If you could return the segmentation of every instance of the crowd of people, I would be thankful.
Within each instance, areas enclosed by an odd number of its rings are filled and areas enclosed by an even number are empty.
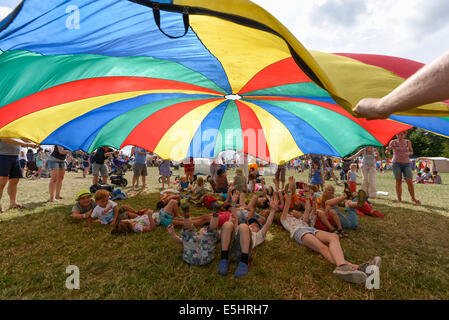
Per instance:
[[[115,202],[110,200],[110,194],[105,190],[98,190],[93,194],[87,190],[80,191],[72,210],[72,218],[76,220],[87,219],[90,228],[94,219],[101,224],[111,226],[111,234],[117,235],[122,234],[150,232],[159,227],[165,227],[173,241],[183,247],[183,260],[189,264],[199,266],[211,263],[214,259],[217,246],[221,242],[220,260],[217,267],[218,273],[224,276],[228,273],[232,261],[238,263],[233,274],[237,277],[245,276],[249,271],[250,263],[257,246],[262,245],[272,224],[277,223],[283,226],[297,243],[321,254],[324,258],[335,266],[333,274],[346,281],[354,283],[364,283],[367,277],[366,270],[368,265],[381,265],[381,257],[375,257],[364,263],[358,264],[346,261],[341,244],[340,239],[348,236],[347,230],[357,230],[359,216],[370,216],[383,218],[382,214],[373,208],[365,191],[352,189],[347,181],[342,181],[344,188],[342,195],[336,195],[333,185],[327,185],[320,191],[324,183],[314,183],[312,175],[310,183],[295,180],[292,175],[286,181],[286,166],[279,166],[273,180],[273,186],[268,186],[264,178],[255,167],[251,167],[247,178],[241,168],[235,169],[235,176],[228,180],[227,166],[214,163],[210,166],[211,174],[208,187],[202,177],[194,179],[190,175],[195,169],[193,159],[188,158],[184,164],[185,176],[181,177],[177,188],[165,189],[165,185],[154,208],[132,208],[128,206],[120,206]],[[191,216],[191,208],[206,207],[211,213],[198,216]],[[162,175],[164,170],[163,160],[159,168]],[[181,231],[178,235],[176,227],[181,227]]]

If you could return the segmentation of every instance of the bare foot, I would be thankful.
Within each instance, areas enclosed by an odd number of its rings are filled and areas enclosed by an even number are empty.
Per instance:
[[[59,199],[64,199],[64,198],[60,196],[57,196],[54,198]]]
[[[56,199],[50,199],[49,202],[60,202]]]

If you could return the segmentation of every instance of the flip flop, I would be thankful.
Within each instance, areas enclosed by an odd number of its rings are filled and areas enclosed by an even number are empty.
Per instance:
[[[17,204],[11,207],[10,206],[8,210],[15,209],[25,209],[26,207],[20,204]]]

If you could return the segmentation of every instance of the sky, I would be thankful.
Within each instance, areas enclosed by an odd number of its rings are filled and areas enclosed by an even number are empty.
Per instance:
[[[425,63],[431,62],[448,49],[449,35],[449,20],[447,16],[449,9],[449,0],[312,0],[252,0],[267,10],[286,26],[307,49],[317,50],[327,52],[339,52],[385,54],[414,60]],[[20,0],[0,0],[0,20],[9,13]]]

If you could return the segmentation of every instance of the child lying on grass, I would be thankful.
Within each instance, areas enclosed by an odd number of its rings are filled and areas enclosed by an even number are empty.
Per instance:
[[[274,207],[271,208],[270,212],[265,224],[262,226],[255,218],[250,218],[247,223],[238,223],[237,208],[236,204],[240,193],[237,191],[233,194],[232,201],[232,214],[234,218],[224,223],[221,232],[221,238],[222,246],[221,259],[218,266],[219,274],[226,275],[228,271],[230,261],[239,261],[237,268],[233,276],[240,277],[246,275],[248,272],[250,259],[255,247],[261,244],[265,240],[267,232],[272,223],[274,217],[275,211]]]
[[[191,220],[189,206],[185,200],[181,205],[183,210],[184,216],[183,228],[180,237],[175,233],[173,225],[168,226],[167,231],[176,243],[183,245],[184,249],[183,254],[183,258],[186,263],[193,265],[200,266],[208,264],[214,259],[216,245],[220,236],[218,234],[219,214],[214,212],[210,223],[205,223],[199,231],[197,231]]]
[[[290,232],[291,237],[300,245],[303,245],[321,254],[323,257],[336,266],[333,272],[334,275],[345,281],[360,284],[366,282],[367,276],[365,272],[369,265],[375,265],[379,267],[381,263],[381,257],[376,257],[368,262],[361,265],[357,265],[346,261],[341,247],[339,238],[337,234],[319,230],[311,227],[306,222],[311,212],[310,200],[312,200],[310,195],[307,196],[309,201],[306,201],[305,206],[304,217],[298,218],[289,214],[289,207],[291,200],[291,190],[287,196],[286,203],[281,218],[281,222],[285,229]]]

